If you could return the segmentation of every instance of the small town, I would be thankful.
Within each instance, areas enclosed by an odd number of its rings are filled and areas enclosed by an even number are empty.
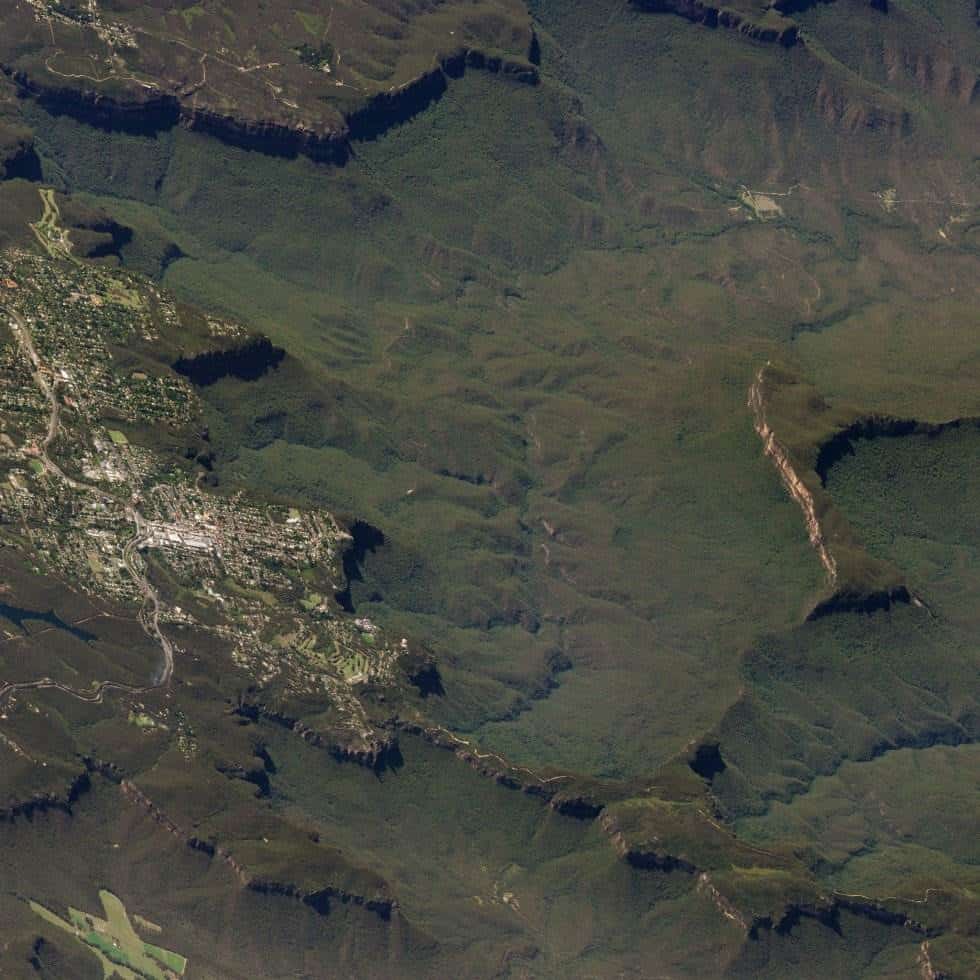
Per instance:
[[[205,483],[206,471],[166,450],[164,437],[200,429],[201,405],[190,384],[159,362],[136,369],[121,364],[131,350],[155,343],[160,331],[180,329],[175,305],[153,286],[64,259],[11,250],[0,255],[0,540],[30,555],[37,573],[58,576],[75,588],[116,603],[138,606],[143,627],[164,652],[164,663],[150,687],[168,682],[184,636],[203,630],[226,644],[232,659],[261,685],[274,683],[285,692],[325,696],[360,730],[364,715],[354,689],[361,683],[388,679],[405,643],[389,644],[371,621],[341,613],[332,597],[344,587],[341,556],[351,537],[328,512],[307,512],[281,503],[252,500],[240,492],[218,493]],[[241,330],[223,320],[208,321],[214,337],[236,337]]]

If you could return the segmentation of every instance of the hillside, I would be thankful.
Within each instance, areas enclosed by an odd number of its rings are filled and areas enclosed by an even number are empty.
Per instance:
[[[35,400],[1,407],[3,473],[0,620],[0,752],[8,753],[0,838],[11,882],[0,895],[0,974],[69,976],[85,947],[31,909],[97,911],[102,888],[164,930],[161,942],[208,976],[324,976],[324,962],[353,977],[972,977],[977,954],[978,634],[976,461],[980,458],[980,198],[980,34],[973,0],[743,4],[593,0],[189,5],[0,3],[0,258],[11,265],[0,304],[25,316],[23,280],[50,277],[50,357],[74,370],[56,345],[90,317],[111,333],[112,397],[92,416],[71,383],[47,458],[81,485],[99,462],[110,495],[116,455],[140,459],[136,511],[74,512],[41,450],[50,402],[4,320],[4,367]],[[136,512],[158,526],[144,542],[145,577],[165,609],[161,636],[178,646],[169,680],[137,590],[106,556],[141,527]],[[168,527],[191,552],[213,540],[224,519],[220,575],[198,555],[176,559]],[[124,415],[130,387],[168,412],[142,420]],[[34,485],[56,517],[40,530],[23,496]],[[324,548],[300,562],[299,527]]]

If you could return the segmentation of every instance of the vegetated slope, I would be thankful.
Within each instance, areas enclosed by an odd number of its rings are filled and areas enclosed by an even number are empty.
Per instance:
[[[605,4],[536,3],[544,83],[536,90],[471,75],[410,124],[363,145],[343,171],[256,157],[183,132],[106,136],[30,110],[48,178],[96,194],[137,230],[123,260],[155,267],[169,242],[184,256],[165,265],[168,283],[208,304],[239,310],[296,359],[254,386],[223,379],[205,392],[221,446],[220,478],[291,491],[364,517],[386,537],[350,591],[356,608],[434,646],[446,694],[425,699],[424,712],[483,744],[461,753],[489,772],[503,767],[489,749],[533,767],[545,764],[636,780],[595,790],[580,812],[607,809],[589,832],[610,834],[626,860],[614,867],[586,842],[527,871],[500,845],[480,903],[431,915],[435,935],[471,935],[474,961],[538,960],[538,972],[570,975],[639,964],[607,937],[641,935],[658,956],[679,944],[663,932],[673,906],[691,933],[677,970],[785,977],[798,943],[816,976],[910,974],[924,962],[956,975],[970,959],[971,907],[941,873],[932,903],[896,864],[878,876],[866,903],[824,873],[829,857],[816,837],[740,841],[729,824],[805,794],[850,758],[862,764],[888,749],[975,739],[976,634],[945,614],[903,605],[870,616],[847,612],[803,622],[825,585],[801,512],[761,449],[745,394],[766,359],[800,358],[826,394],[900,417],[941,419],[978,415],[975,359],[976,251],[975,102],[934,82],[937,64],[975,65],[975,34],[955,30],[960,5],[882,11],[833,3],[798,13],[805,41],[788,49],[663,15]],[[621,911],[621,923],[593,931],[606,953],[571,940],[545,912],[568,866],[580,881],[617,880],[594,904]],[[426,849],[386,875],[425,908]],[[533,909],[514,954],[507,881],[522,909]],[[365,865],[384,866],[386,823],[378,817]],[[458,786],[449,752],[430,764],[437,780]],[[453,846],[482,846],[478,815]],[[645,916],[621,896],[642,888]],[[871,555],[910,575],[897,554]],[[333,775],[316,768],[324,796]]]
[[[445,89],[447,72],[458,77],[468,66],[511,73],[533,83],[537,72],[530,60],[536,47],[526,11],[518,0],[415,2],[394,5],[370,0],[344,0],[338,3],[237,3],[229,7],[212,4],[164,8],[125,1],[94,5],[13,0],[0,13],[5,41],[0,46],[0,68],[25,91],[58,110],[80,114],[98,124],[149,131],[181,124],[205,129],[219,137],[272,152],[342,159],[349,130],[362,135],[421,110]]]

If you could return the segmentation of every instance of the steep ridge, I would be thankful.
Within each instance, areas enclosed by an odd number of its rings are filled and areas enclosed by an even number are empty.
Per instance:
[[[513,764],[494,752],[484,752],[452,733],[414,723],[402,723],[401,729],[451,751],[458,759],[499,784],[542,799],[559,814],[595,822],[620,858],[637,872],[689,876],[697,880],[697,891],[726,919],[738,925],[748,942],[759,939],[762,931],[788,936],[803,919],[813,919],[836,931],[843,912],[916,933],[926,939],[957,934],[957,909],[963,897],[951,892],[923,899],[846,894],[821,884],[815,871],[823,862],[820,854],[789,841],[767,850],[742,841],[724,821],[721,804],[712,791],[712,778],[727,768],[716,740],[709,736],[661,767],[651,779],[627,783],[583,779],[572,774],[536,773]],[[700,773],[710,757],[709,775]]]
[[[769,44],[777,44],[785,48],[793,47],[802,42],[798,25],[775,7],[765,11],[761,19],[757,20],[744,13],[729,7],[716,6],[697,0],[630,0],[638,10],[654,13],[669,13],[709,28],[719,27],[733,30],[753,40]]]
[[[316,726],[310,725],[297,716],[286,706],[272,706],[249,699],[242,699],[235,710],[240,717],[256,720],[262,719],[288,730],[309,744],[327,750],[336,760],[350,762],[378,771],[397,766],[401,758],[397,738],[394,733],[373,729],[369,734],[351,733],[347,728],[332,730],[327,728],[321,719]]]
[[[274,156],[291,157],[303,155],[317,161],[342,165],[349,159],[352,141],[373,138],[425,110],[445,92],[451,78],[458,77],[460,65],[478,68],[533,84],[537,81],[537,70],[529,64],[509,62],[474,51],[464,51],[395,90],[374,96],[344,119],[336,128],[314,129],[267,119],[255,119],[212,111],[182,102],[177,96],[166,94],[149,95],[140,91],[115,95],[54,85],[0,63],[0,68],[16,85],[22,95],[36,100],[51,115],[64,114],[101,129],[150,135],[179,126],[209,135],[225,143]],[[29,151],[25,150],[23,167],[30,163]]]
[[[377,0],[359,4],[356,12],[343,10],[298,15],[285,3],[270,15],[283,21],[274,33],[265,30],[264,18],[243,4],[231,27],[221,11],[200,10],[201,17],[182,18],[174,11],[161,22],[155,9],[137,4],[80,12],[69,4],[47,8],[16,0],[0,12],[0,69],[24,97],[34,98],[53,114],[66,113],[98,127],[150,134],[180,126],[204,132],[232,145],[280,156],[304,156],[340,164],[350,156],[352,140],[369,139],[421,112],[442,95],[450,81],[471,68],[533,84],[538,81],[539,46],[526,10],[519,0],[488,0],[478,6],[453,0],[435,5],[410,0],[396,9]],[[311,32],[326,19],[330,36],[311,41]]]
[[[808,615],[811,620],[837,611],[887,609],[893,602],[908,603],[914,601],[900,571],[882,560],[870,556],[825,489],[826,469],[850,446],[852,438],[939,431],[958,422],[937,425],[865,415],[850,407],[831,407],[814,389],[794,374],[767,363],[757,374],[749,392],[748,405],[753,414],[755,428],[789,493],[802,510],[808,536],[827,575],[827,593],[817,601]]]
[[[725,917],[741,923],[746,934],[754,928],[789,928],[800,915],[826,916],[832,921],[831,915],[805,897],[800,903],[779,907],[771,914],[763,904],[758,915],[751,904],[745,913],[725,893],[726,883],[718,884],[709,860],[699,864],[684,846],[673,841],[663,848],[649,846],[641,837],[633,838],[610,817],[609,824],[610,834],[618,848],[620,840],[625,850],[623,856],[632,866],[657,872],[673,870],[697,876],[698,886]],[[763,415],[763,427],[769,431],[760,433],[781,476],[807,518],[812,516],[814,527],[830,558],[833,541],[824,532],[825,517],[818,512],[819,497],[811,490],[791,456],[791,450],[776,437],[782,434],[779,424]],[[458,746],[452,750],[461,760],[504,785],[522,789],[532,787],[528,792],[538,796],[540,786],[547,791],[549,775],[537,782],[516,772],[502,759],[474,748]],[[614,803],[613,793],[592,795],[572,794],[569,798],[570,815],[594,818],[602,814],[604,808]],[[717,757],[713,762],[709,754],[698,750],[695,760],[687,765],[710,784],[725,763],[722,752],[728,753],[726,744],[717,746]],[[288,878],[271,876],[258,881],[269,884],[269,890],[301,897],[298,891],[285,892],[298,886],[288,884]],[[904,926],[905,920],[897,913],[881,911],[881,916],[892,916],[895,924]],[[706,803],[702,817],[707,821],[716,820],[717,816]],[[565,813],[563,799],[557,794],[550,798],[559,804],[554,808]],[[203,851],[213,846],[208,839],[197,838]],[[669,839],[659,828],[659,824],[651,824],[654,834]],[[812,470],[824,478],[818,462]],[[317,892],[303,891],[304,895],[317,896]],[[446,748],[452,748],[451,739],[446,738]],[[811,532],[811,522],[807,519],[807,532]],[[876,908],[873,902],[866,907]],[[791,876],[784,881],[792,882]]]
[[[52,810],[56,810],[71,815],[73,806],[92,788],[88,771],[84,768],[72,777],[62,788],[40,793],[19,801],[9,801],[0,808],[0,823],[10,823],[20,819],[33,820],[35,816]]]
[[[801,508],[808,537],[827,575],[828,593],[816,602],[807,617],[813,619],[838,611],[887,609],[893,602],[922,604],[910,591],[902,573],[889,563],[870,556],[826,490],[828,471],[844,456],[854,452],[854,441],[913,436],[934,436],[963,427],[980,428],[980,419],[964,418],[933,422],[868,413],[846,406],[833,407],[796,375],[767,363],[757,374],[749,392],[748,403],[754,419],[754,426],[788,493]]]
[[[303,881],[290,881],[279,876],[286,867],[280,867],[248,838],[230,842],[186,830],[153,801],[147,793],[131,780],[123,779],[118,783],[124,799],[143,810],[166,831],[182,840],[190,848],[220,860],[230,869],[243,887],[262,894],[296,899],[320,914],[327,914],[331,900],[360,906],[388,921],[399,907],[382,878],[361,870],[350,867],[340,853],[332,849],[328,855],[313,841],[289,827],[284,821],[274,821],[280,838],[287,838],[291,848],[305,851],[305,860],[289,862],[292,875],[302,874]],[[346,881],[357,879],[372,887],[363,893],[330,881],[331,877]]]
[[[679,875],[697,880],[697,892],[715,907],[720,916],[739,927],[748,944],[761,939],[763,933],[784,936],[792,934],[804,919],[815,921],[838,933],[845,914],[910,932],[942,950],[944,976],[967,976],[960,971],[972,958],[972,923],[975,919],[975,900],[968,890],[945,885],[917,891],[898,882],[885,895],[855,894],[829,885],[821,878],[822,854],[792,839],[761,847],[748,843],[726,826],[717,812],[718,802],[707,783],[698,788],[684,773],[691,759],[683,755],[664,766],[641,796],[607,805],[598,821],[619,855],[637,871],[669,876]]]
[[[286,355],[285,349],[273,345],[269,339],[263,336],[245,338],[241,343],[217,349],[212,349],[193,354],[184,354],[173,363],[173,369],[199,387],[206,387],[225,377],[231,377],[252,382],[277,367]]]
[[[0,63],[0,70],[14,83],[22,96],[34,99],[52,115],[64,114],[101,129],[150,135],[182,126],[241,148],[284,157],[306,156],[317,161],[342,165],[349,159],[354,141],[374,138],[419,114],[442,96],[452,79],[459,78],[468,69],[485,71],[527,84],[538,84],[538,71],[534,64],[472,49],[462,49],[443,58],[434,68],[395,89],[372,96],[333,125],[314,127],[215,111],[182,100],[178,95],[135,89],[113,94],[82,88],[67,87]],[[24,148],[22,168],[32,161],[29,148]]]

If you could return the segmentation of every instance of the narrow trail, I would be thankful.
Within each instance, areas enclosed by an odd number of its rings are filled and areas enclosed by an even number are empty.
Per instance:
[[[30,690],[56,689],[87,703],[100,703],[108,691],[139,696],[169,685],[174,671],[174,647],[160,627],[161,602],[158,595],[141,566],[137,552],[146,539],[146,520],[134,505],[125,504],[125,514],[135,527],[135,535],[124,545],[123,558],[127,570],[144,600],[138,618],[144,632],[160,646],[164,659],[155,679],[150,685],[138,686],[112,681],[95,682],[91,691],[81,691],[46,677],[34,681],[17,683],[11,682],[0,685],[0,700],[14,693]],[[61,404],[58,398],[56,376],[43,363],[37,352],[27,323],[16,311],[6,307],[0,307],[7,313],[14,337],[31,366],[32,376],[49,406],[49,418],[46,434],[40,445],[38,457],[46,473],[78,492],[91,494],[118,508],[121,502],[115,497],[96,486],[70,478],[50,456],[49,449],[59,433]]]

